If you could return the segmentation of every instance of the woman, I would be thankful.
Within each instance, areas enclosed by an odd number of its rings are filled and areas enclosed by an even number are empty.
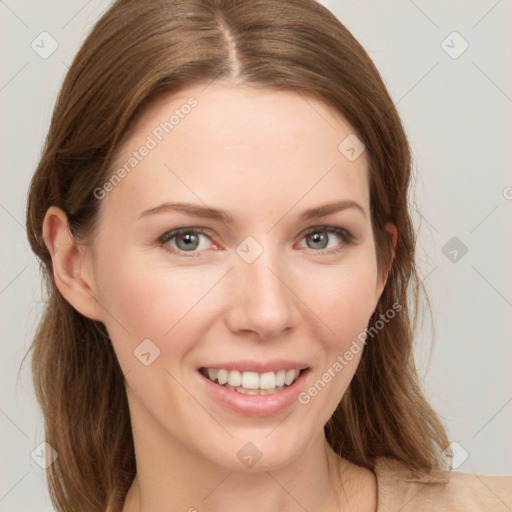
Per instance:
[[[414,262],[415,237],[406,203],[411,159],[399,117],[376,69],[363,49],[333,15],[312,0],[165,0],[150,2],[119,0],[103,15],[74,60],[58,98],[45,150],[29,191],[27,222],[30,244],[42,263],[50,297],[33,344],[34,381],[45,418],[46,440],[59,455],[48,471],[50,494],[58,511],[262,510],[497,510],[512,503],[508,477],[477,477],[445,470],[450,451],[444,428],[420,391],[411,351],[419,285]]]

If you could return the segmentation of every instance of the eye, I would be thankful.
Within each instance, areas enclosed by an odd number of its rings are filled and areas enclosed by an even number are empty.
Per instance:
[[[165,249],[173,253],[178,253],[178,254],[186,252],[190,253],[199,252],[208,248],[204,241],[205,240],[210,240],[203,229],[197,228],[181,228],[166,233],[158,240]],[[191,254],[191,256],[199,256],[199,254]]]
[[[315,250],[316,254],[331,254],[339,252],[346,246],[354,243],[354,237],[346,230],[342,228],[331,226],[319,226],[310,230],[304,235],[303,240],[306,240],[307,247]],[[333,238],[338,238],[341,242],[330,243]],[[323,251],[328,248],[330,250]]]
[[[161,236],[158,241],[163,248],[171,253],[183,256],[198,257],[205,249],[218,247],[211,240],[207,234],[207,230],[200,228],[182,228],[170,231]],[[331,254],[337,253],[343,250],[346,246],[354,243],[354,237],[345,229],[332,226],[319,226],[311,229],[303,236],[302,240],[306,240],[306,247],[314,250],[316,255]],[[208,245],[208,240],[210,243],[210,247]]]

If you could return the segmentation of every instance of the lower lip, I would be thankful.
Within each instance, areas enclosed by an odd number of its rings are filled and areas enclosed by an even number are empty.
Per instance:
[[[231,390],[213,382],[199,372],[198,373],[204,383],[207,393],[224,406],[240,414],[257,417],[274,415],[288,408],[294,403],[298,403],[298,396],[303,389],[306,374],[309,372],[309,369],[301,372],[299,378],[291,385],[278,392],[267,395],[249,395]]]

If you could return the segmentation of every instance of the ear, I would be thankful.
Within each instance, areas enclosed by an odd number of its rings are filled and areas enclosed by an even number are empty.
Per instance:
[[[386,223],[385,228],[390,246],[390,252],[391,252],[387,266],[378,272],[377,291],[377,302],[380,297],[382,293],[384,288],[395,257],[395,253],[398,235],[396,226],[390,222]]]
[[[43,223],[43,238],[52,260],[53,273],[55,284],[65,299],[79,312],[90,319],[102,321],[101,308],[95,297],[94,277],[90,263],[90,254],[85,246],[77,244],[70,231],[67,217],[64,211],[58,207],[52,206],[47,211]]]

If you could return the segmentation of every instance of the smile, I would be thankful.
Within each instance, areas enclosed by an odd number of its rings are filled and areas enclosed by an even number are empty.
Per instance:
[[[271,371],[260,373],[253,371],[245,371],[209,368],[201,368],[200,372],[207,377],[213,382],[230,390],[249,395],[267,395],[277,393],[294,383],[299,377],[302,370],[296,369],[281,369],[277,371]]]

